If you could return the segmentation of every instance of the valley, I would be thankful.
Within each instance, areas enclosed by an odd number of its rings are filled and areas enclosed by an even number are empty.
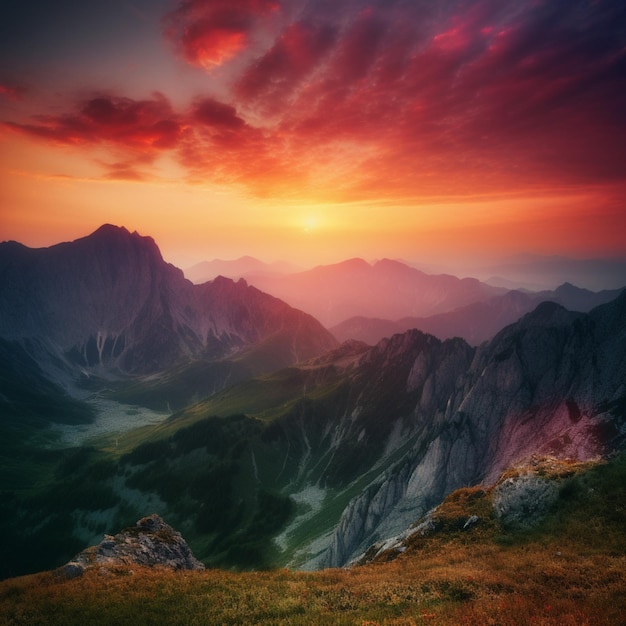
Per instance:
[[[105,226],[90,237],[49,250],[0,249],[2,349],[7,357],[0,381],[3,415],[1,530],[6,543],[1,575],[5,578],[58,567],[81,548],[149,513],[156,513],[184,535],[197,558],[210,567],[245,570],[281,567],[306,570],[346,566],[375,543],[400,534],[454,491],[472,485],[492,486],[506,469],[535,455],[582,461],[607,458],[623,449],[626,432],[626,299],[623,293],[594,306],[593,299],[608,295],[563,290],[588,302],[587,312],[572,311],[555,302],[543,301],[476,347],[459,337],[441,339],[414,328],[383,338],[374,345],[352,340],[340,344],[315,319],[248,285],[223,278],[195,287],[162,260],[153,240]],[[17,316],[20,306],[38,314]],[[17,289],[26,270],[31,280]],[[103,299],[101,291],[117,294]]]

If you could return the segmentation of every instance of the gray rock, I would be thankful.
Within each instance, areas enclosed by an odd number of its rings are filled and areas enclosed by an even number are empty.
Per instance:
[[[72,561],[65,565],[60,568],[60,572],[63,577],[69,580],[82,576],[85,570],[84,566],[82,564]]]
[[[521,529],[531,528],[539,523],[558,497],[559,485],[557,481],[545,479],[532,473],[508,478],[494,488],[494,511],[505,525]]]
[[[158,515],[153,514],[138,521],[135,527],[128,528],[114,536],[106,535],[101,543],[83,551],[59,570],[60,574],[69,579],[79,577],[88,569],[95,567],[108,567],[138,565],[148,567],[160,566],[175,570],[205,570],[204,565],[194,557],[188,545],[179,533],[166,523]]]
[[[463,531],[478,523],[479,519],[478,515],[473,515],[468,518],[463,527]]]

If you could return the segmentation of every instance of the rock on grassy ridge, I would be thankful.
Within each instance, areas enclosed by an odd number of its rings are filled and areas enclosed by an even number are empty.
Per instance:
[[[74,578],[82,575],[86,569],[97,567],[106,568],[121,566],[137,565],[150,567],[159,566],[175,570],[205,570],[204,565],[194,557],[189,547],[180,534],[162,520],[160,516],[153,514],[138,521],[135,527],[125,529],[115,536],[106,535],[98,545],[86,548],[58,571],[67,578]]]
[[[441,536],[451,533],[464,533],[477,530],[487,532],[495,530],[526,531],[536,527],[548,514],[559,498],[565,480],[597,464],[592,461],[585,462],[533,456],[528,463],[513,467],[504,472],[494,485],[484,488],[480,486],[459,489],[450,494],[440,505],[432,509],[404,532],[371,545],[365,552],[352,561],[349,565],[363,565],[371,562],[392,560],[424,538],[436,535]]]

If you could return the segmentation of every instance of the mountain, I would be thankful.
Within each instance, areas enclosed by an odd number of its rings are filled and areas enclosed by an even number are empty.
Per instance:
[[[207,624],[269,624],[297,626],[349,624],[428,624],[476,626],[499,623],[507,626],[588,624],[596,626],[622,624],[626,608],[624,560],[626,541],[626,458],[622,455],[607,462],[585,463],[559,462],[554,459],[533,458],[528,465],[509,468],[492,489],[469,485],[450,494],[444,502],[400,535],[370,549],[360,560],[371,564],[303,574],[283,569],[249,572],[213,569],[179,572],[171,568],[188,564],[188,552],[182,548],[178,534],[151,516],[136,527],[107,538],[86,553],[91,557],[86,570],[77,562],[64,568],[0,582],[0,624],[62,626],[77,623],[101,626],[117,623],[186,626],[200,621]],[[511,515],[518,512],[523,521],[535,520],[532,530],[511,523]]]
[[[79,375],[118,376],[151,375],[196,361],[213,362],[249,357],[241,376],[267,371],[322,353],[335,346],[336,342],[316,320],[247,284],[222,278],[197,286],[186,280],[180,270],[164,262],[153,239],[106,224],[88,237],[42,249],[30,249],[14,242],[0,244],[0,338],[23,349],[51,378],[66,381]]]
[[[30,470],[31,487],[6,494],[0,530],[11,542],[4,559],[9,572],[15,559],[34,568],[66,562],[80,542],[93,542],[95,534],[128,525],[148,507],[183,531],[195,555],[209,566],[253,568],[281,565],[310,569],[347,564],[376,542],[399,534],[454,490],[469,485],[491,486],[506,468],[539,455],[582,461],[606,456],[623,448],[626,437],[626,294],[585,314],[569,311],[554,303],[544,303],[476,349],[459,338],[443,341],[414,329],[391,337],[372,347],[353,341],[296,366],[240,382],[176,413],[162,424],[101,439],[88,448],[28,453],[40,466]],[[56,536],[27,561],[23,555],[38,546],[37,536],[51,533]],[[8,512],[19,510],[19,525]]]
[[[527,287],[534,291],[541,289],[552,289],[565,282],[575,283],[595,291],[600,290],[622,288],[626,285],[626,258],[606,259],[575,259],[556,255],[548,256],[526,254],[516,256],[508,261],[495,265],[475,269],[472,274],[478,276],[490,284],[511,287]]]
[[[276,262],[269,264],[249,256],[244,256],[234,260],[213,259],[212,261],[203,261],[189,268],[184,271],[186,277],[195,284],[201,284],[209,281],[219,276],[227,277],[236,280],[240,278],[258,274],[286,274],[298,271],[297,267],[285,262]]]
[[[89,446],[69,445],[53,430],[16,433],[1,439],[0,533],[5,545],[0,575],[5,576],[61,565],[104,532],[127,526],[152,511],[182,531],[195,555],[207,565],[234,568],[288,566],[309,569],[347,564],[376,542],[400,534],[454,490],[469,485],[491,486],[508,466],[540,456],[584,460],[608,456],[624,448],[626,434],[626,293],[584,314],[546,301],[476,348],[459,337],[443,340],[415,329],[391,336],[372,346],[353,341],[338,345],[314,319],[245,284],[222,278],[194,287],[177,269],[164,263],[153,241],[114,227],[105,227],[85,239],[44,250],[31,250],[12,243],[0,247],[0,350],[16,367],[0,369],[0,401],[18,420],[20,402],[29,400],[29,385],[36,389],[30,409],[38,422],[46,396],[61,403],[79,372],[103,400],[120,399],[135,406],[176,400],[179,410],[157,424],[89,439]],[[483,292],[481,283],[448,280],[455,297],[426,290],[432,304]],[[340,269],[356,281],[371,275],[375,267],[356,259]],[[65,421],[80,422],[80,413]]]
[[[408,316],[425,316],[447,311],[503,293],[505,290],[489,286],[471,278],[460,279],[449,275],[432,276],[397,261],[385,259],[372,265],[358,258],[332,265],[320,266],[308,271],[281,276],[273,275],[248,276],[249,280],[260,289],[282,299],[292,305],[313,315],[328,328],[354,316],[374,317],[393,320]]]
[[[360,340],[373,345],[385,337],[414,328],[418,329],[442,339],[454,337],[462,337],[472,345],[477,345],[491,338],[505,326],[514,322],[537,306],[538,302],[547,301],[555,302],[571,310],[585,312],[617,298],[621,290],[605,290],[597,293],[565,283],[554,290],[535,292],[508,291],[508,293],[464,306],[451,311],[427,317],[407,317],[394,321],[359,317],[351,318],[331,328],[331,333],[340,341],[351,339]]]
[[[406,377],[405,394],[418,393],[402,424],[403,440],[412,442],[399,463],[373,481],[344,510],[328,551],[320,562],[338,566],[353,557],[375,538],[395,535],[455,489],[468,484],[490,484],[506,466],[535,453],[586,459],[623,446],[626,420],[623,380],[626,369],[626,291],[615,302],[594,309],[589,315],[570,312],[553,303],[543,303],[516,323],[506,328],[475,352],[470,367],[442,390],[443,376],[429,365],[425,355],[415,361]]]

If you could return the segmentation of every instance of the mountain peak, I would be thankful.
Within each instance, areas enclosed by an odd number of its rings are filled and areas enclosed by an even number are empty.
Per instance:
[[[115,235],[121,234],[130,235],[130,233],[126,227],[113,225],[114,224],[105,223],[90,235],[92,237],[106,236]],[[134,234],[137,234],[136,230]]]

